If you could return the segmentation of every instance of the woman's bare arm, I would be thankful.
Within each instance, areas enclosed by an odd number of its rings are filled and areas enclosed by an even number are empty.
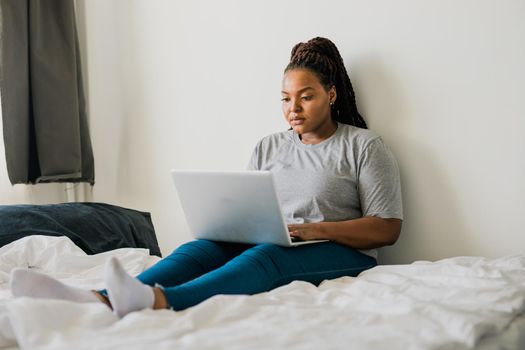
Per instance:
[[[370,216],[360,218],[351,220],[335,222],[325,222],[288,225],[290,235],[304,240],[319,239],[326,239],[343,244],[358,249],[371,249],[394,244],[397,240],[401,230],[402,220],[398,219],[386,219]]]

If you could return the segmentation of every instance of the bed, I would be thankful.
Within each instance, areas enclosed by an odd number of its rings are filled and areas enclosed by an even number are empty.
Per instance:
[[[145,310],[129,314],[120,320],[104,305],[95,303],[79,304],[66,301],[23,298],[12,299],[8,287],[9,271],[15,267],[28,267],[51,275],[71,285],[93,289],[103,287],[101,277],[105,262],[112,256],[117,256],[129,273],[136,275],[160,259],[146,248],[124,247],[89,255],[67,236],[28,235],[0,247],[0,349],[285,349],[482,349],[525,349],[525,255],[510,256],[493,259],[477,257],[457,257],[433,262],[421,261],[406,265],[383,265],[364,272],[355,278],[347,277],[324,281],[319,287],[303,282],[295,282],[271,291],[252,296],[234,295],[219,295],[182,312]]]

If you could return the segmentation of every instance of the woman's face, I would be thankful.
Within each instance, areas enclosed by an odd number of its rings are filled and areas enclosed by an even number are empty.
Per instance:
[[[335,123],[331,120],[330,107],[330,103],[335,102],[336,94],[335,87],[330,88],[330,90],[326,91],[317,76],[307,69],[294,69],[286,72],[283,79],[282,94],[282,108],[285,119],[297,134],[301,135],[308,134],[322,136],[326,133],[332,133]]]

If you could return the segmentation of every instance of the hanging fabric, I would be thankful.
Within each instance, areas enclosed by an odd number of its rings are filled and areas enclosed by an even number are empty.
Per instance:
[[[86,182],[94,185],[94,162],[87,120],[74,8],[74,2],[70,0],[0,0],[0,84],[5,152],[8,173],[11,183]]]

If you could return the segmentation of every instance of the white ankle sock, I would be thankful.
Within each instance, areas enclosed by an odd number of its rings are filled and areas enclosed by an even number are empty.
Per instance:
[[[127,273],[116,258],[112,257],[108,262],[106,266],[106,270],[105,281],[107,289],[108,297],[113,308],[114,312],[117,316],[122,317],[131,312],[141,310],[147,308],[153,308],[154,300],[154,295],[153,288],[141,282]]]
[[[10,280],[10,288],[12,293],[15,298],[20,297],[27,297],[68,300],[76,302],[101,302],[92,291],[69,286],[49,276],[38,272],[23,268],[16,268],[11,271]]]

